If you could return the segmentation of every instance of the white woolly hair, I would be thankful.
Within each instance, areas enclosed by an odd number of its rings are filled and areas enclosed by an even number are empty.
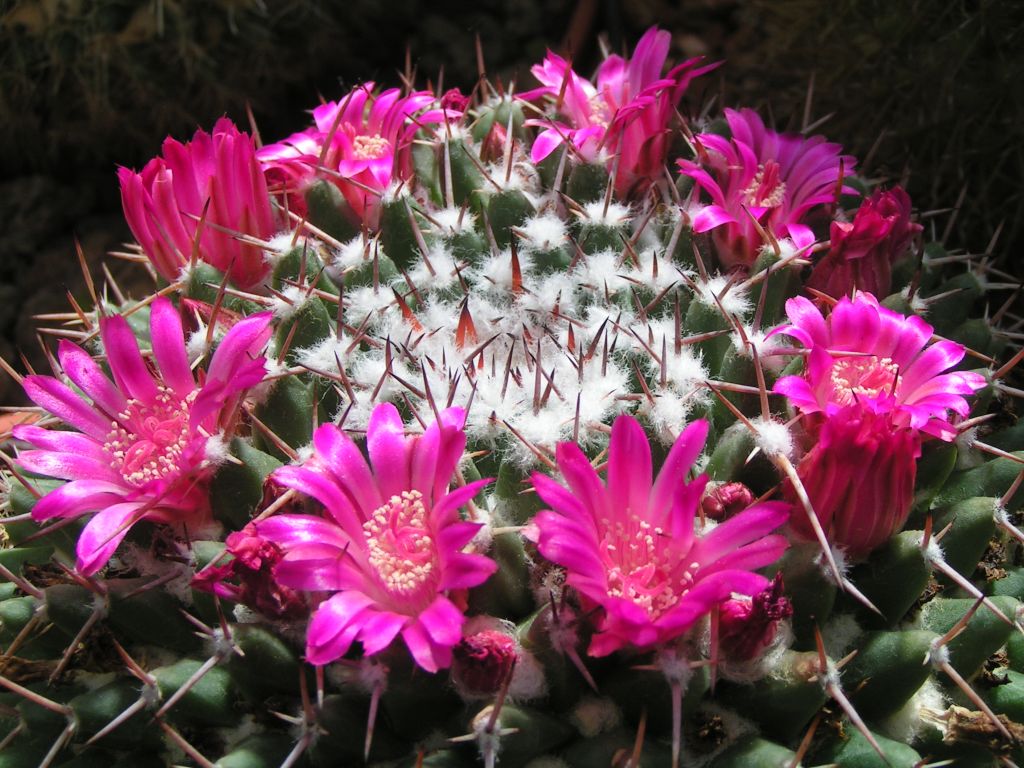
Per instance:
[[[863,634],[863,630],[850,613],[840,613],[831,618],[822,629],[822,639],[828,655],[833,658],[840,658],[844,656],[852,649]]]
[[[928,728],[940,728],[935,722],[924,716],[925,711],[932,712],[943,712],[947,706],[947,698],[933,678],[929,677],[901,709],[879,724],[879,729],[882,734],[897,741],[908,744],[922,736]]]
[[[629,206],[616,202],[611,202],[606,208],[603,198],[587,203],[582,207],[586,218],[583,221],[584,225],[591,225],[611,227],[618,227],[627,223],[631,217],[631,212]]]
[[[476,222],[475,215],[458,207],[449,207],[432,213],[431,216],[434,221],[440,227],[442,235],[457,234],[465,230],[474,230]]]
[[[622,723],[622,711],[612,698],[587,695],[580,699],[570,714],[570,721],[584,737],[591,738],[616,728]]]
[[[728,278],[722,275],[711,276],[705,283],[696,282],[695,300],[710,307],[717,309],[720,305],[727,313],[740,316],[745,316],[751,311],[751,303],[744,288],[738,284],[730,285],[728,292],[723,293],[728,283]]]
[[[703,714],[716,718],[724,731],[722,740],[711,752],[698,754],[691,753],[684,744],[684,760],[680,763],[695,768],[701,768],[712,763],[719,755],[735,743],[748,738],[756,734],[758,730],[756,725],[750,721],[738,715],[732,710],[719,706],[713,702],[707,701],[701,704],[699,711]]]
[[[311,294],[299,286],[287,285],[280,290],[278,295],[271,298],[270,305],[275,317],[284,320],[290,318],[304,306],[311,299]]]
[[[788,458],[792,457],[794,450],[794,442],[792,434],[787,426],[783,423],[768,419],[758,418],[750,420],[756,431],[754,435],[755,444],[769,456],[784,456]]]
[[[520,242],[523,250],[530,251],[541,251],[553,249],[566,243],[568,239],[568,232],[566,224],[560,217],[552,213],[544,213],[527,219],[518,229],[521,236]]]

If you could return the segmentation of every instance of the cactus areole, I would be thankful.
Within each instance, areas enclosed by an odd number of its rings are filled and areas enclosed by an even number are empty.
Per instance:
[[[608,55],[591,81],[553,51],[515,89],[481,81],[471,94],[361,84],[313,108],[310,125],[265,145],[224,119],[184,143],[171,138],[141,172],[119,169],[125,216],[137,243],[120,254],[153,277],[151,291],[129,297],[110,277],[58,321],[51,373],[14,374],[34,405],[5,439],[0,528],[0,765],[397,766],[661,766],[1019,764],[1024,757],[1021,531],[1018,527],[1024,436],[1015,420],[1016,315],[989,258],[971,259],[929,242],[902,188],[869,184],[855,158],[817,134],[777,132],[753,109],[700,110],[700,93],[717,62],[673,61],[670,33],[651,28],[629,56]]]

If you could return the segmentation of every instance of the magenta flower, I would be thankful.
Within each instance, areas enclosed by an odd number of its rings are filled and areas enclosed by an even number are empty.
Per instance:
[[[891,424],[892,413],[877,413],[858,404],[852,404],[835,411],[813,432],[814,444],[798,465],[797,472],[828,541],[843,548],[851,561],[860,560],[903,528],[912,506],[916,473],[916,462],[921,454],[921,435],[916,429]],[[789,528],[804,540],[815,541],[815,533],[806,515],[793,515]],[[784,486],[784,495],[795,503],[797,498],[792,486],[788,481]]]
[[[922,230],[922,225],[911,222],[911,200],[900,186],[887,191],[876,190],[858,209],[852,222],[835,221],[831,224],[829,252],[815,265],[808,283],[809,287],[837,298],[859,290],[879,296],[886,296],[891,290],[891,267],[907,250],[914,235]]]
[[[215,124],[212,135],[200,130],[184,145],[171,138],[165,139],[162,157],[153,158],[139,174],[123,167],[118,170],[123,208],[130,229],[157,272],[168,281],[177,280],[183,267],[190,263],[200,219],[208,201],[209,206],[198,246],[199,259],[226,273],[234,284],[246,290],[259,286],[270,271],[260,246],[235,238],[235,233],[265,240],[276,234],[276,226],[266,182],[251,137],[239,131],[229,119],[223,117]]]
[[[376,227],[380,196],[395,182],[405,181],[412,176],[410,149],[412,138],[419,126],[461,119],[462,113],[453,107],[460,102],[449,91],[439,109],[426,110],[436,99],[430,91],[418,91],[403,97],[397,88],[374,94],[373,82],[359,85],[340,101],[323,104],[312,110],[315,125],[280,142],[263,147],[258,153],[277,192],[287,198],[289,207],[300,212],[305,209],[301,194],[316,178],[324,178],[336,185],[359,220]]]
[[[672,35],[651,27],[639,41],[630,60],[614,55],[607,57],[598,70],[595,85],[575,73],[567,61],[550,51],[542,64],[536,65],[530,70],[543,86],[520,95],[525,101],[549,96],[560,100],[558,111],[568,123],[557,120],[532,120],[527,123],[544,128],[535,139],[531,152],[532,161],[540,162],[567,140],[571,143],[577,155],[587,162],[596,162],[604,155],[620,155],[615,191],[625,197],[636,185],[661,176],[670,140],[669,126],[681,97],[693,79],[715,68],[718,64],[697,68],[700,58],[691,59],[675,67],[663,79],[662,74]]]
[[[100,319],[100,332],[113,383],[88,353],[70,342],[62,341],[57,352],[65,376],[90,399],[86,400],[63,382],[50,376],[27,376],[23,384],[30,399],[78,431],[47,430],[36,426],[16,426],[14,435],[40,449],[23,451],[17,460],[24,470],[71,481],[42,497],[32,509],[32,518],[39,522],[94,513],[77,542],[77,570],[89,576],[104,566],[130,528],[142,519],[168,524],[201,522],[209,516],[208,493],[204,485],[215,465],[206,458],[209,441],[234,421],[242,392],[263,379],[266,364],[261,352],[271,333],[269,314],[254,315],[234,325],[218,346],[198,387],[186,351],[179,312],[162,296],[151,304],[150,335],[155,365],[147,363],[126,320],[119,315]]]
[[[880,414],[889,414],[894,428],[909,427],[948,441],[958,433],[948,420],[949,412],[966,417],[970,409],[963,395],[969,395],[987,385],[983,376],[972,372],[948,371],[963,359],[965,352],[961,345],[945,340],[930,344],[933,328],[919,317],[903,315],[881,306],[875,296],[860,292],[853,297],[840,299],[826,320],[812,302],[802,297],[787,300],[786,309],[791,323],[772,332],[788,334],[809,350],[804,375],[782,377],[773,390],[786,396],[799,411],[831,419],[850,404]]]
[[[694,231],[700,233],[714,230],[713,238],[722,264],[726,267],[752,264],[764,244],[751,218],[778,238],[790,238],[798,249],[814,243],[815,236],[805,221],[813,207],[834,201],[841,173],[847,176],[856,164],[853,156],[841,155],[841,147],[818,136],[806,138],[800,135],[782,134],[767,129],[757,113],[749,109],[738,111],[726,109],[725,114],[731,133],[731,139],[712,134],[701,134],[696,138],[703,150],[700,162],[682,159],[678,163],[682,173],[693,178],[700,190],[711,198],[710,204],[692,202],[690,211]],[[842,192],[856,194],[855,189],[844,187]]]
[[[311,495],[325,506],[325,516],[280,514],[258,523],[258,533],[284,552],[274,574],[283,585],[300,590],[335,593],[319,605],[308,627],[306,657],[311,664],[325,665],[343,656],[357,639],[366,657],[382,652],[399,634],[418,665],[431,673],[450,665],[453,646],[460,641],[464,616],[459,604],[466,589],[482,584],[497,568],[492,559],[463,551],[481,525],[461,519],[459,511],[489,480],[478,480],[449,492],[449,484],[465,447],[464,411],[450,407],[419,437],[406,437],[397,408],[385,402],[374,409],[366,431],[370,465],[352,440],[335,425],[323,425],[314,433],[314,456],[302,466],[281,467],[272,475],[277,482]]]
[[[568,488],[537,472],[532,479],[540,498],[552,508],[535,516],[537,546],[544,557],[567,570],[567,583],[581,595],[585,610],[599,609],[589,654],[600,657],[626,647],[643,650],[664,646],[683,634],[718,605],[734,594],[757,595],[770,581],[751,571],[774,562],[788,546],[782,535],[767,535],[787,520],[789,505],[775,501],[752,506],[704,534],[695,531],[695,518],[708,479],[704,475],[689,483],[684,480],[706,439],[709,424],[701,419],[688,427],[676,441],[653,484],[650,445],[639,422],[627,414],[614,420],[609,451],[607,483],[603,483],[579,447],[572,443],[560,443],[555,457]]]

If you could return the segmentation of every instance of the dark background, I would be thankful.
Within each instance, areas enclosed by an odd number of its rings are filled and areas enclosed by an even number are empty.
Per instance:
[[[0,0],[0,354],[9,361],[36,348],[34,314],[65,309],[67,290],[82,299],[85,287],[74,258],[76,236],[93,265],[130,235],[121,218],[115,168],[119,164],[140,168],[169,133],[182,140],[226,113],[245,127],[248,102],[264,139],[271,142],[303,127],[318,97],[337,98],[351,85],[366,79],[397,86],[408,48],[419,86],[439,81],[469,91],[478,77],[474,41],[480,35],[489,78],[530,87],[529,66],[541,60],[547,47],[571,52],[577,70],[589,75],[600,60],[599,33],[614,52],[630,48],[650,24],[672,31],[674,60],[701,54],[727,63],[690,94],[684,111],[696,112],[713,97],[715,106],[757,106],[781,128],[802,126],[809,84],[814,80],[811,121],[828,117],[817,129],[859,156],[868,177],[906,183],[919,212],[961,206],[954,222],[949,211],[927,218],[928,226],[953,249],[983,253],[1002,226],[991,253],[1002,268],[1020,276],[1024,226],[1024,3],[1013,0],[688,0],[679,3],[660,0],[477,0],[468,11],[466,2],[413,0]],[[130,287],[138,269],[112,260],[111,270]],[[16,400],[13,383],[0,375],[0,403]]]

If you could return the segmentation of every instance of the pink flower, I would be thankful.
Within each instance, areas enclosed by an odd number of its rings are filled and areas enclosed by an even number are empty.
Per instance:
[[[254,315],[236,324],[220,343],[198,387],[186,353],[180,316],[168,299],[161,297],[153,301],[149,326],[154,365],[146,362],[126,320],[118,315],[100,319],[100,332],[113,383],[86,351],[68,341],[61,341],[57,354],[66,377],[89,398],[89,402],[56,377],[29,376],[23,381],[26,394],[37,404],[79,431],[46,430],[35,426],[16,427],[14,435],[40,449],[21,452],[18,462],[25,470],[71,481],[38,500],[31,513],[36,522],[95,513],[77,542],[77,569],[86,576],[95,573],[107,562],[130,528],[141,519],[167,524],[201,521],[209,514],[205,482],[214,466],[205,456],[211,438],[234,421],[242,391],[263,380],[266,362],[260,353],[271,333],[269,314]]]
[[[916,430],[891,424],[892,413],[878,413],[853,403],[831,414],[814,433],[815,443],[798,465],[798,474],[828,541],[843,548],[851,560],[860,560],[903,528],[913,503],[917,459],[921,456],[921,434]],[[790,522],[791,531],[809,541],[815,540],[815,534],[806,515],[794,515]],[[792,485],[788,482],[783,486],[786,497],[795,502],[797,498]]]
[[[750,217],[778,238],[791,238],[798,249],[814,243],[815,236],[805,221],[813,207],[834,201],[841,173],[847,176],[856,164],[853,156],[841,155],[840,145],[825,142],[822,136],[805,137],[768,130],[757,113],[749,109],[738,111],[726,109],[725,114],[731,133],[731,140],[711,133],[696,137],[702,149],[701,162],[681,159],[678,163],[682,173],[693,178],[699,188],[711,198],[710,204],[691,203],[693,231],[700,233],[714,230],[714,241],[723,266],[749,265],[754,262],[763,243]],[[856,190],[844,187],[843,192],[856,194]]]
[[[718,64],[697,68],[700,58],[689,60],[672,69],[665,77],[661,77],[672,35],[652,27],[642,37],[629,60],[612,54],[598,68],[596,86],[574,72],[567,61],[550,51],[543,63],[530,69],[543,87],[521,94],[521,99],[532,100],[545,96],[560,99],[558,111],[569,123],[549,119],[527,121],[543,128],[533,144],[531,156],[535,163],[544,159],[565,141],[571,142],[577,155],[587,162],[599,161],[603,151],[610,155],[619,155],[616,192],[624,197],[639,183],[647,182],[662,175],[670,138],[669,126],[681,97],[693,79],[715,68]]]
[[[357,639],[367,657],[382,652],[400,634],[417,664],[431,673],[450,664],[453,646],[460,641],[464,614],[457,604],[466,589],[482,584],[497,568],[491,559],[464,551],[481,524],[462,520],[458,512],[489,480],[479,480],[451,491],[447,489],[465,447],[464,411],[450,407],[420,437],[406,437],[397,409],[385,402],[374,409],[366,431],[370,465],[351,439],[333,424],[320,427],[314,435],[314,455],[305,465],[282,467],[273,474],[275,481],[313,496],[326,507],[326,516],[278,515],[257,524],[258,534],[280,547],[284,555],[274,574],[283,585],[300,590],[335,593],[319,605],[308,628],[306,658],[312,664],[325,665],[343,656]]]
[[[790,601],[785,597],[781,574],[777,574],[774,580],[763,590],[750,598],[743,596],[731,599],[723,603],[720,608],[718,641],[720,650],[727,658],[738,661],[748,661],[758,656],[774,641],[779,622],[791,616],[793,611]]]
[[[304,210],[301,195],[316,178],[324,178],[336,185],[359,220],[376,227],[380,196],[392,183],[408,180],[412,174],[410,150],[412,138],[419,126],[461,119],[462,113],[455,108],[462,101],[449,90],[438,109],[425,110],[436,100],[430,91],[418,91],[403,97],[399,88],[376,93],[372,82],[355,87],[343,100],[320,105],[312,111],[315,125],[281,142],[264,147],[257,153],[277,191],[287,198],[290,209]]]
[[[545,558],[567,570],[567,583],[581,595],[584,610],[599,609],[589,654],[600,657],[626,647],[645,650],[671,643],[732,594],[755,595],[768,585],[768,580],[752,571],[775,561],[788,545],[781,535],[767,535],[787,519],[789,504],[770,502],[753,506],[703,534],[695,531],[695,517],[708,479],[703,475],[688,483],[684,480],[705,441],[709,425],[703,420],[692,423],[677,439],[652,485],[651,448],[640,424],[628,414],[614,420],[609,451],[607,483],[603,483],[577,444],[560,443],[555,457],[568,488],[539,473],[532,478],[540,498],[552,509],[536,515],[537,547]]]
[[[222,118],[216,124],[211,135],[199,129],[190,142],[183,145],[170,137],[164,141],[162,157],[153,158],[139,174],[123,167],[118,169],[124,213],[131,231],[158,273],[169,281],[177,280],[183,267],[190,263],[200,219],[208,200],[209,207],[198,247],[198,258],[227,274],[234,284],[246,290],[256,287],[266,278],[269,270],[261,247],[236,239],[235,233],[266,240],[276,233],[276,228],[267,187],[251,136],[240,132],[230,120]]]
[[[878,414],[889,414],[893,428],[909,427],[948,441],[958,433],[948,420],[949,412],[965,417],[970,409],[963,395],[969,395],[985,386],[985,378],[975,372],[947,371],[964,359],[964,347],[948,340],[930,344],[933,328],[917,316],[905,316],[881,306],[874,295],[858,292],[853,298],[841,298],[826,320],[812,302],[802,297],[790,299],[785,306],[791,323],[772,332],[788,334],[809,350],[804,376],[785,376],[776,383],[774,391],[784,395],[804,414],[818,414],[829,420],[852,404]]]
[[[911,222],[911,200],[902,188],[895,187],[887,191],[878,190],[860,206],[852,222],[834,221],[831,225],[831,244],[828,253],[815,266],[808,283],[809,287],[837,298],[849,294],[855,289],[881,296],[887,296],[891,287],[891,267],[906,251],[913,236],[922,230],[922,225]]]

